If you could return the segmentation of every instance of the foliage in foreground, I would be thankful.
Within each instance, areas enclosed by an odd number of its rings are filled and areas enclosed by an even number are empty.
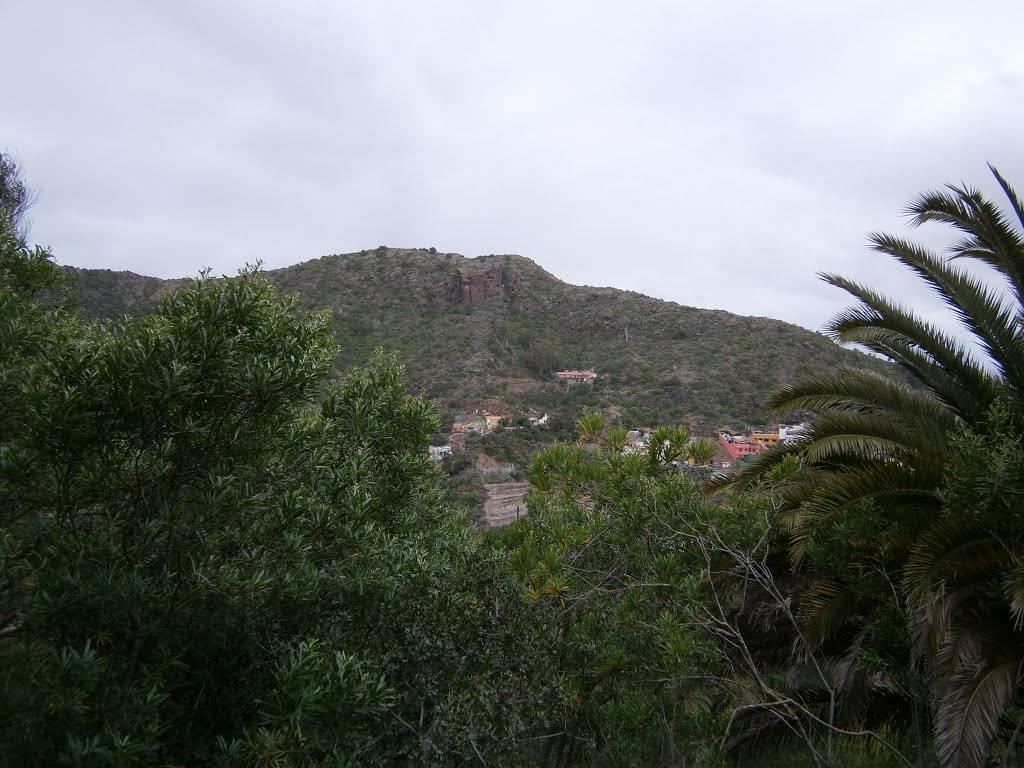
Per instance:
[[[656,429],[645,453],[628,453],[625,432],[591,410],[578,421],[580,444],[554,444],[533,462],[530,517],[491,537],[475,538],[445,502],[444,488],[425,451],[437,422],[424,399],[405,396],[396,359],[381,353],[338,386],[327,376],[337,353],[326,316],[301,314],[254,271],[224,282],[202,279],[163,299],[155,313],[117,328],[84,324],[66,312],[49,253],[28,247],[7,202],[0,211],[0,763],[14,765],[377,765],[706,766],[1017,765],[1022,724],[1020,619],[1024,613],[1019,504],[1024,497],[1022,311],[1024,248],[1020,235],[979,194],[958,189],[916,202],[919,219],[948,221],[968,233],[954,254],[994,266],[1011,288],[1009,305],[975,278],[903,241],[878,236],[876,246],[916,269],[953,307],[988,359],[975,361],[954,341],[868,289],[832,277],[863,302],[836,320],[836,335],[892,357],[923,385],[916,389],[866,374],[820,377],[776,395],[779,407],[817,411],[808,442],[757,460],[730,484],[744,490],[715,505],[699,492],[712,451],[680,429]],[[1003,183],[1018,219],[1024,211]]]
[[[786,594],[787,583],[776,575],[780,565],[770,483],[727,504],[709,504],[698,487],[707,470],[674,466],[678,458],[694,451],[685,430],[657,429],[645,452],[626,453],[597,413],[579,421],[585,443],[555,446],[536,457],[531,473],[530,518],[504,530],[501,539],[530,600],[559,613],[550,642],[558,649],[560,670],[569,693],[561,733],[547,745],[543,766],[901,765],[906,761],[901,729],[870,713],[859,698],[864,683],[804,639],[805,624]]]
[[[4,240],[3,408],[0,412],[0,497],[5,498],[0,543],[3,693],[0,751],[9,765],[221,764],[226,765],[452,764],[479,759],[514,762],[522,735],[539,731],[551,689],[545,656],[518,595],[445,504],[425,447],[436,425],[428,402],[405,396],[397,363],[384,355],[337,387],[326,384],[334,350],[325,316],[301,316],[259,276],[248,272],[231,281],[202,280],[162,301],[156,313],[117,331],[78,323],[11,289],[20,269],[53,270],[47,258],[11,237]]]
[[[782,413],[814,411],[806,443],[762,456],[727,484],[736,487],[758,479],[793,458],[798,464],[780,490],[780,522],[788,527],[790,556],[805,582],[793,598],[802,604],[816,642],[873,673],[875,636],[870,627],[882,604],[904,612],[905,650],[889,656],[905,670],[902,691],[920,746],[932,737],[937,758],[945,766],[979,768],[997,759],[1010,766],[1019,758],[1024,704],[1024,541],[1019,499],[1023,489],[1019,445],[1024,426],[1024,207],[1002,176],[993,172],[1009,203],[1010,216],[976,190],[958,186],[920,196],[909,208],[913,223],[941,222],[952,227],[958,235],[946,258],[897,236],[873,235],[872,246],[914,272],[944,303],[959,324],[960,335],[947,333],[891,299],[842,277],[827,275],[824,280],[846,290],[859,302],[836,317],[829,329],[837,341],[860,344],[895,361],[917,386],[854,371],[815,377],[775,394],[773,404]],[[817,543],[829,538],[838,545],[846,528],[849,547],[833,546],[827,568],[815,563]]]

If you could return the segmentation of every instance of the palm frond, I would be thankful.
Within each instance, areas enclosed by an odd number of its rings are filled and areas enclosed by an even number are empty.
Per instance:
[[[775,467],[783,463],[788,457],[799,455],[803,449],[801,445],[787,445],[776,447],[755,456],[739,469],[733,472],[717,474],[708,480],[704,487],[706,492],[712,496],[720,496],[735,492],[746,491],[761,483],[764,477]]]
[[[839,410],[880,414],[918,425],[919,429],[926,430],[938,437],[956,426],[956,416],[950,409],[921,390],[914,390],[904,384],[875,373],[843,368],[832,374],[821,374],[779,389],[769,397],[768,406],[782,414],[808,410],[817,412]]]
[[[952,768],[983,768],[988,765],[989,747],[997,732],[998,722],[1021,682],[1022,660],[1019,650],[991,665],[980,657],[975,665],[968,666],[953,677],[936,707],[935,724],[935,746],[941,763]]]
[[[845,465],[861,460],[873,460],[891,458],[910,460],[914,455],[933,453],[937,444],[936,437],[928,422],[909,421],[914,412],[894,413],[856,413],[835,412],[823,414],[813,419],[806,432],[809,437],[806,453],[806,461],[813,464],[839,460]]]
[[[910,628],[913,642],[912,659],[914,665],[924,659],[930,667],[933,691],[940,695],[953,670],[960,664],[962,659],[975,656],[978,645],[982,640],[977,622],[967,623],[956,618],[963,615],[962,609],[977,600],[978,583],[968,585],[944,591],[939,598],[927,603],[919,603],[911,615]]]
[[[1017,312],[1007,306],[998,293],[986,287],[981,280],[962,269],[956,268],[921,247],[899,238],[882,234],[874,234],[868,238],[874,249],[892,256],[920,276],[953,312],[964,330],[973,335],[987,354],[990,363],[996,367],[1003,376],[1019,387],[1024,385],[1024,349],[1018,329]]]
[[[1015,215],[1023,230],[1024,228],[1024,207],[1014,190],[994,166],[989,163],[988,167],[993,174],[1007,198]]]
[[[909,556],[904,570],[905,586],[912,600],[918,603],[930,602],[936,590],[948,584],[959,585],[997,568],[1005,562],[1008,553],[1001,542],[993,538],[989,532],[981,527],[972,515],[944,515],[919,536],[917,543]]]
[[[829,323],[828,332],[839,342],[861,344],[894,360],[943,401],[955,408],[962,418],[976,421],[991,403],[996,383],[985,369],[973,361],[967,349],[952,337],[874,291],[848,279],[832,275],[822,275],[825,281],[843,289],[861,301],[863,306],[849,308],[838,315]],[[964,392],[979,394],[981,403],[963,412]]]
[[[976,259],[997,269],[1007,280],[1019,304],[1024,296],[1024,242],[1007,220],[1000,209],[975,189],[949,186],[946,192],[933,192],[918,196],[908,209],[912,224],[917,225],[932,221],[947,223],[968,235],[951,250],[955,257]],[[1024,226],[1021,204],[1014,191],[994,167],[988,165],[1003,191],[1020,224]]]
[[[856,604],[856,598],[849,588],[834,582],[824,581],[813,584],[799,595],[799,612],[806,623],[804,629],[805,640],[811,648],[819,647],[830,635],[852,618]]]
[[[976,423],[983,418],[986,410],[995,399],[999,384],[989,376],[976,377],[975,386],[966,386],[964,376],[959,377],[899,335],[887,329],[865,327],[846,333],[847,339],[891,360],[916,380],[942,404],[951,409],[956,417],[970,423]]]
[[[823,483],[818,494],[804,505],[808,510],[826,514],[833,514],[865,501],[883,502],[883,512],[886,508],[897,510],[904,507],[925,507],[930,510],[938,509],[940,503],[936,493],[936,487],[941,478],[942,467],[924,461],[916,465],[893,461],[876,461],[844,471],[832,473],[830,480]]]
[[[1024,564],[1019,559],[1015,558],[1013,566],[1006,574],[1003,579],[1004,595],[1009,604],[1015,628],[1019,630],[1024,629]]]
[[[832,473],[824,478],[813,495],[804,501],[792,515],[790,555],[797,567],[803,562],[815,527],[822,521],[870,500],[893,519],[929,519],[938,513],[940,503],[935,491],[937,484],[935,477],[942,470],[929,464],[915,467],[897,462],[876,461],[850,470]]]

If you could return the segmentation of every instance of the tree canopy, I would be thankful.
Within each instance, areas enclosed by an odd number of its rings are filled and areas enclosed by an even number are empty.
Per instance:
[[[3,333],[4,391],[0,461],[2,604],[0,647],[6,681],[0,742],[6,760],[20,765],[259,764],[270,765],[440,763],[510,754],[524,732],[538,729],[550,683],[517,594],[445,501],[425,446],[436,425],[428,402],[404,394],[398,362],[383,353],[338,385],[330,380],[334,344],[327,316],[301,315],[258,274],[248,270],[232,280],[197,279],[188,289],[166,297],[153,315],[117,328],[80,323],[31,299],[33,284],[11,268]],[[19,266],[31,255],[19,241],[7,238],[3,264]],[[506,656],[520,657],[519,665],[492,676]]]

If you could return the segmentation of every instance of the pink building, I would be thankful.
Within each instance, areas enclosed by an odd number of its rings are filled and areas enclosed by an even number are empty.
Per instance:
[[[741,438],[724,433],[719,433],[719,439],[720,443],[725,449],[732,460],[738,461],[760,453],[762,449],[761,443],[743,441]]]

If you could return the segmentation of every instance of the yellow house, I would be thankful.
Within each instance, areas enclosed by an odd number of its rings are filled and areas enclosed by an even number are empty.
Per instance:
[[[492,414],[488,413],[483,416],[486,422],[486,428],[488,432],[498,427],[503,419],[512,420],[508,415]]]
[[[780,441],[779,433],[777,432],[753,432],[746,437],[751,441],[757,443],[767,448],[770,448],[778,445]]]

